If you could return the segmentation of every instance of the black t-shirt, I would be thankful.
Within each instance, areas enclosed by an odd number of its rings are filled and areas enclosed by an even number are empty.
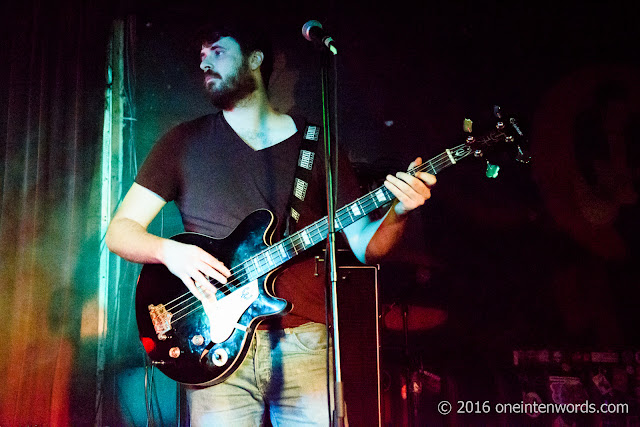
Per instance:
[[[304,120],[294,118],[298,130],[294,135],[273,146],[255,152],[232,129],[221,112],[178,125],[156,143],[139,171],[136,182],[168,201],[175,201],[182,217],[185,230],[222,238],[230,234],[246,216],[258,209],[268,209],[278,218],[278,224],[273,244],[281,238],[288,214],[287,207],[293,188],[293,181],[305,124]],[[324,279],[314,275],[315,267],[313,259],[307,259],[294,265],[279,275],[275,294],[293,303],[294,309],[281,323],[285,327],[298,325],[309,321],[324,322]],[[322,142],[319,143],[311,180],[304,201],[300,220],[295,228],[299,229],[326,215],[324,161]],[[339,179],[338,208],[354,200],[361,194],[351,166],[341,149],[339,159]]]

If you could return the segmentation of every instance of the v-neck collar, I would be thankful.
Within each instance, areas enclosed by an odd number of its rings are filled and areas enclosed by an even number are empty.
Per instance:
[[[227,131],[234,135],[235,141],[245,147],[251,152],[255,153],[264,152],[274,147],[277,147],[282,145],[288,141],[296,137],[301,130],[300,124],[298,120],[292,116],[291,117],[296,127],[296,131],[290,136],[284,139],[273,144],[259,149],[255,149],[251,146],[243,139],[239,136],[237,132],[233,129],[224,116],[220,111],[220,116],[222,120]]]

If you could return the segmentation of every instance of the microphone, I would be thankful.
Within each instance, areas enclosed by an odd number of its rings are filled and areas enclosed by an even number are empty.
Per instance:
[[[316,20],[310,20],[303,25],[302,30],[302,34],[306,39],[310,41],[315,42],[322,44],[328,48],[334,55],[337,55],[337,49],[334,42],[333,38],[324,31],[320,22]]]

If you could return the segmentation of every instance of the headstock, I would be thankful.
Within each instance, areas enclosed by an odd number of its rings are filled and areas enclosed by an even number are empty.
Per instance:
[[[521,163],[529,163],[531,157],[523,150],[522,145],[526,140],[525,136],[515,117],[505,115],[500,107],[495,105],[493,111],[496,122],[492,129],[480,136],[469,135],[465,142],[476,158],[486,158],[487,165],[486,176],[490,178],[497,177],[500,167],[496,164],[489,160],[487,155],[494,151],[501,146],[511,151],[515,151],[515,160]],[[463,129],[465,133],[473,133],[473,122],[466,118],[463,123]]]

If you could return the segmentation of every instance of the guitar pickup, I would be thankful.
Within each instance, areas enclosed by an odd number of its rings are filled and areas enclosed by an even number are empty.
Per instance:
[[[150,305],[148,306],[150,317],[159,340],[164,340],[167,338],[166,333],[171,330],[171,323],[172,313],[166,310],[163,304],[156,305],[158,306]]]

